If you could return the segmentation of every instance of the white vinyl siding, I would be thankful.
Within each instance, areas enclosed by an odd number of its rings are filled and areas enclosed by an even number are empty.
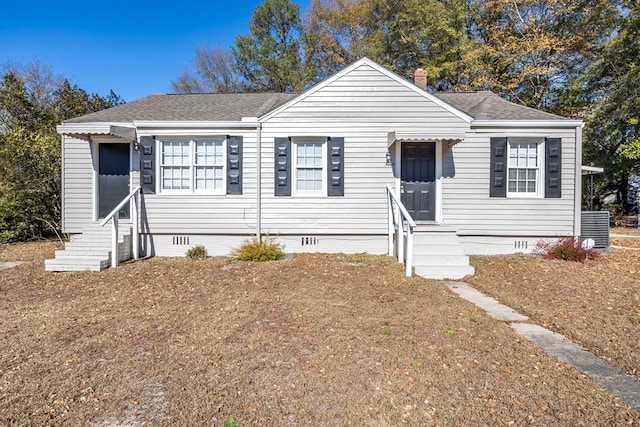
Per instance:
[[[326,186],[324,179],[326,175],[324,167],[325,163],[324,153],[325,149],[323,142],[313,142],[302,141],[298,142],[294,142],[295,155],[294,156],[294,194],[320,195],[324,195]]]
[[[273,235],[306,235],[341,236],[345,251],[350,250],[353,236],[370,238],[387,233],[387,205],[385,184],[394,184],[394,169],[387,161],[389,132],[463,133],[470,127],[464,121],[418,92],[366,65],[362,65],[274,115],[262,124],[262,184],[262,230]],[[344,150],[341,166],[344,172],[344,195],[339,197],[274,197],[274,139],[290,134],[294,143],[319,136],[344,137]],[[322,250],[329,243],[322,239],[318,246],[310,246],[309,251]],[[292,194],[295,194],[295,180],[292,180]],[[326,168],[322,180],[327,181]],[[292,170],[295,162],[292,149]]]
[[[442,221],[465,235],[490,236],[544,236],[569,235],[573,234],[576,153],[575,148],[576,127],[558,128],[493,128],[471,129],[470,125],[430,100],[369,67],[364,64],[264,121],[262,129],[263,158],[262,167],[262,229],[272,234],[329,235],[343,234],[346,248],[349,244],[349,236],[381,233],[387,233],[387,210],[385,184],[395,184],[394,168],[386,164],[389,132],[420,134],[465,133],[465,139],[454,144],[442,143]],[[344,137],[344,198],[290,198],[274,197],[273,140],[283,135],[296,135],[298,139],[305,136],[332,135]],[[492,136],[512,138],[526,138],[522,141],[541,141],[548,137],[562,138],[562,197],[558,199],[519,197],[490,198],[490,140]],[[544,152],[540,151],[540,175],[543,171],[542,158]],[[400,161],[392,151],[392,162]],[[543,192],[543,180],[538,187]]]
[[[222,140],[221,135],[237,135],[243,137],[242,168],[242,194],[226,194],[227,145],[226,137],[221,157],[209,148],[198,151],[200,158],[195,155],[196,148],[194,143],[193,167],[203,167],[210,174],[210,168],[224,171],[223,184],[221,190],[198,189],[192,190],[170,190],[162,192],[161,187],[160,165],[156,171],[158,177],[156,181],[158,194],[144,194],[145,221],[143,225],[146,233],[157,235],[166,235],[169,242],[173,236],[218,234],[223,235],[236,234],[245,237],[255,231],[256,216],[256,129],[251,129],[230,127],[210,130],[194,130],[185,135],[181,130],[150,129],[138,132],[140,136],[156,135],[156,160],[159,164],[162,160],[160,156],[161,150],[160,141],[193,140],[197,141]],[[188,248],[178,246],[171,249],[182,255]],[[194,188],[199,185],[194,177]]]
[[[541,197],[544,189],[542,177],[543,177],[542,159],[543,147],[542,142],[519,142],[508,139],[508,152],[507,197]]]
[[[221,138],[211,139],[201,139],[164,139],[160,141],[160,180],[161,186],[160,191],[164,193],[170,192],[183,193],[198,192],[223,193],[225,184],[225,165],[224,160],[225,140]]]
[[[63,233],[77,233],[93,222],[93,164],[91,146],[89,142],[68,136],[62,136],[63,163],[62,178],[63,193],[62,204],[62,211]]]
[[[443,162],[443,219],[447,225],[456,227],[460,235],[481,236],[531,236],[545,237],[573,235],[574,223],[574,196],[577,189],[575,179],[575,166],[576,160],[575,141],[576,127],[551,129],[543,128],[525,129],[501,128],[497,127],[471,131],[463,141],[450,148],[445,147],[442,154]],[[502,136],[512,140],[518,137],[526,138],[530,141],[540,141],[547,138],[562,138],[562,163],[561,167],[562,189],[561,198],[544,198],[543,177],[541,177],[541,197],[489,197],[490,177],[490,144],[489,140],[491,136]],[[544,174],[544,167],[540,167],[540,174]],[[540,157],[544,153],[541,146]]]
[[[206,156],[200,160],[190,157],[190,168],[202,167],[205,171],[202,184],[193,183],[194,190],[171,190],[163,194],[143,194],[143,233],[159,237],[154,244],[168,247],[178,255],[189,249],[171,242],[175,236],[198,236],[248,236],[255,232],[258,172],[257,135],[261,135],[261,186],[262,232],[277,236],[295,251],[301,236],[318,236],[320,244],[308,247],[310,251],[334,249],[374,251],[373,242],[386,242],[388,214],[385,184],[395,184],[394,167],[387,164],[389,132],[436,135],[440,133],[465,134],[463,141],[441,144],[442,168],[442,221],[473,241],[490,236],[543,236],[572,235],[576,188],[575,171],[577,160],[575,128],[474,128],[430,99],[367,65],[363,64],[264,120],[261,131],[240,127],[181,129],[138,128],[138,136],[156,136],[159,140],[179,140],[193,134],[201,135],[203,140],[223,135],[243,135],[242,170],[242,195],[232,195],[195,190],[208,182],[215,183],[217,178],[206,175],[219,164]],[[490,140],[492,136],[530,138],[535,141],[547,137],[562,138],[562,198],[489,198],[490,174]],[[292,141],[310,140],[319,135],[344,137],[344,197],[275,197],[274,139],[292,134]],[[87,142],[75,140],[65,148],[64,190],[65,204],[65,231],[72,232],[91,220],[91,157]],[[221,253],[233,247],[242,239],[225,237]],[[154,167],[160,168],[160,142],[154,147]],[[159,190],[162,179],[158,168],[154,182]],[[394,164],[399,161],[392,146],[391,159]],[[132,173],[132,185],[136,185],[137,171]],[[226,166],[222,164],[223,180],[226,180]],[[295,159],[292,152],[291,165],[293,170]]]

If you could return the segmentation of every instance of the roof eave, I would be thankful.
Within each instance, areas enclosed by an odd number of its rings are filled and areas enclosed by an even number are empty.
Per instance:
[[[169,128],[180,129],[201,129],[205,128],[209,129],[216,128],[255,128],[259,126],[259,123],[257,119],[252,117],[253,118],[244,118],[239,121],[134,121],[133,124],[137,129],[165,129]]]
[[[548,120],[472,120],[470,124],[472,128],[489,127],[523,128],[527,127],[530,128],[568,128],[583,127],[585,123],[581,120],[557,119],[550,119]]]

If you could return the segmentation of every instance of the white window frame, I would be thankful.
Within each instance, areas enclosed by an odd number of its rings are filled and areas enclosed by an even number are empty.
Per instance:
[[[227,138],[224,136],[208,136],[198,137],[171,136],[158,138],[157,161],[158,166],[157,193],[160,194],[183,195],[199,194],[218,195],[226,195],[227,189]],[[205,165],[212,166],[222,169],[222,181],[221,188],[217,189],[196,189],[196,173],[195,171],[198,166],[204,166],[196,164],[196,143],[204,141],[222,141],[222,163],[219,165]],[[164,168],[173,166],[163,163],[164,144],[169,142],[189,142],[189,162],[186,166],[189,170],[189,188],[185,189],[164,189]]]
[[[544,198],[545,173],[545,163],[544,165],[545,155],[544,138],[514,137],[509,137],[507,140],[507,162],[506,178],[507,196],[509,198]],[[534,192],[527,192],[509,191],[510,174],[510,170],[515,169],[535,169],[528,167],[511,167],[511,161],[512,145],[516,144],[536,144],[537,152],[537,162],[536,191]]]
[[[292,151],[292,183],[292,196],[318,197],[323,197],[327,196],[327,147],[326,138],[311,137],[292,138],[293,153]],[[322,181],[321,190],[298,190],[298,150],[299,144],[317,144],[321,146],[321,152],[322,156],[321,161],[321,166],[317,169],[321,169],[321,179]]]

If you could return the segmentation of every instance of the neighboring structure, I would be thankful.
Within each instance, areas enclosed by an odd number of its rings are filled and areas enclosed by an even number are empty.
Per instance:
[[[82,233],[108,214],[132,189],[142,186],[138,199],[142,254],[164,256],[183,256],[188,248],[202,243],[212,255],[226,255],[250,235],[271,235],[285,245],[286,252],[388,252],[388,203],[386,185],[390,183],[417,224],[414,256],[417,273],[434,277],[459,277],[473,272],[465,255],[530,252],[538,239],[580,235],[582,123],[511,103],[490,92],[432,94],[365,58],[301,94],[226,94],[156,95],[63,122],[58,128],[63,140],[63,226],[65,233]],[[57,259],[46,266],[50,270],[65,269]],[[120,213],[121,223],[131,215],[126,206]]]

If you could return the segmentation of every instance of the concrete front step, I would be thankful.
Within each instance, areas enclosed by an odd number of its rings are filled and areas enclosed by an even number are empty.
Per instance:
[[[431,224],[426,225],[422,224],[417,226],[414,232],[413,263],[415,273],[423,277],[434,279],[459,279],[474,273],[474,268],[469,265],[469,258],[465,254],[456,232],[456,228]]]
[[[106,258],[110,257],[110,249],[95,249],[91,248],[81,249],[70,249],[68,248],[63,250],[59,250],[55,252],[55,258],[63,258],[86,257],[97,257]]]
[[[56,251],[56,259],[64,260],[77,259],[98,259],[106,261],[111,265],[111,251],[109,250],[90,249],[84,250],[72,249],[70,250],[66,249],[61,251]],[[125,246],[118,249],[118,261],[125,261],[131,258],[131,255]]]
[[[461,256],[450,255],[434,256],[430,256],[414,255],[414,265],[429,266],[436,266],[434,267],[443,266],[469,266],[469,258],[463,255]]]
[[[108,268],[111,264],[111,228],[106,226],[102,228],[96,225],[84,228],[82,234],[77,234],[72,236],[69,242],[65,243],[65,249],[61,251],[56,251],[56,255],[55,259],[45,260],[45,271],[99,271]],[[127,260],[131,258],[131,243],[132,239],[130,226],[119,227],[118,246],[118,254],[119,262]]]
[[[86,248],[90,248],[111,249],[111,241],[103,241],[97,240],[99,241],[89,240],[77,240],[75,241],[70,241],[65,244],[65,249],[71,249],[78,248],[76,249]],[[118,244],[121,245],[128,243],[131,240],[128,237],[122,240],[119,240]]]
[[[70,249],[56,251],[55,256],[56,258],[65,259],[75,258],[92,257],[99,257],[102,259],[111,259],[111,253],[110,249],[98,248],[88,248],[84,249],[72,248]],[[119,257],[119,261],[123,261],[130,258],[130,254],[128,248],[121,244],[118,251]]]
[[[80,234],[74,234],[70,236],[70,241],[85,240],[91,239],[92,240],[111,240],[111,232],[104,232],[91,231],[87,232],[84,232]],[[118,230],[119,240],[122,240],[122,236],[131,234],[131,228],[123,228]]]
[[[468,275],[473,275],[475,271],[472,266],[466,265],[468,266],[445,266],[441,267],[431,266],[415,266],[414,270],[416,274],[426,278],[441,280],[446,279],[460,279]]]
[[[53,259],[45,260],[45,270],[50,272],[73,271],[100,271],[109,267],[110,265],[110,260],[98,259],[87,257],[88,259],[68,258],[70,259]]]
[[[459,243],[454,244],[436,245],[422,243],[416,244],[414,243],[413,251],[414,255],[428,256],[449,255],[456,255],[463,256],[464,252],[461,244]]]

